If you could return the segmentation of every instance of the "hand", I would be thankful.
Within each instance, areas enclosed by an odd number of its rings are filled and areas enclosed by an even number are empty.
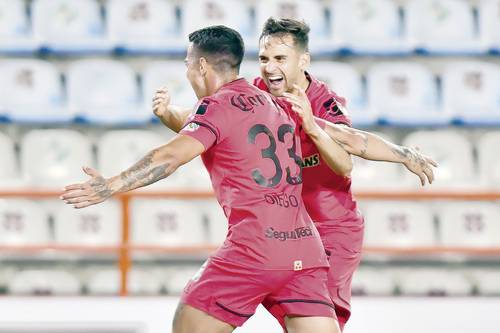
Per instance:
[[[171,98],[167,88],[163,87],[162,87],[156,91],[155,95],[152,100],[153,104],[153,111],[156,116],[160,118],[162,118],[168,110],[168,107],[170,103]]]
[[[88,181],[80,184],[75,184],[64,187],[64,192],[59,198],[69,204],[73,205],[74,208],[82,208],[103,202],[114,194],[110,187],[109,180],[107,180],[97,171],[89,167],[83,167],[84,172],[92,178]]]
[[[302,127],[306,133],[310,135],[317,131],[319,127],[316,123],[313,114],[311,105],[309,100],[304,89],[295,84],[294,89],[295,94],[287,93],[283,94],[288,102],[292,105],[292,110],[299,115],[302,121]]]
[[[438,167],[438,164],[431,158],[420,153],[419,148],[417,147],[406,147],[405,149],[407,153],[407,159],[403,163],[408,170],[416,175],[420,178],[422,187],[426,185],[426,179],[430,185],[434,180],[434,176],[433,167]]]

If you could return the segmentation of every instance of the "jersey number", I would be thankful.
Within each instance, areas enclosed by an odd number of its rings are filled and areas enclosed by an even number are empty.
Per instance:
[[[269,140],[269,146],[261,151],[262,158],[272,160],[275,166],[275,175],[268,179],[267,180],[259,169],[252,170],[252,176],[255,182],[260,185],[266,187],[273,187],[279,184],[282,178],[283,170],[279,159],[276,153],[276,141],[274,135],[265,125],[257,124],[250,129],[248,133],[248,139],[250,143],[255,144],[256,138],[259,134],[263,134],[267,136]],[[302,163],[301,159],[296,153],[296,141],[294,138],[292,147],[288,149],[288,156],[300,167],[300,171],[298,175],[292,177],[290,167],[286,167],[286,182],[292,185],[297,185],[302,183],[302,168],[301,170]],[[290,133],[293,135],[294,129],[290,124],[283,124],[278,129],[277,137],[280,142],[285,143],[285,134]]]

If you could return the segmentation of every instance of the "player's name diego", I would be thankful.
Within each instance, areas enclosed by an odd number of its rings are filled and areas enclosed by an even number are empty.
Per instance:
[[[312,231],[310,227],[300,227],[290,231],[278,231],[271,227],[269,227],[265,232],[265,236],[268,238],[272,238],[277,239],[281,241],[285,241],[289,239],[298,239],[312,236],[313,235]]]

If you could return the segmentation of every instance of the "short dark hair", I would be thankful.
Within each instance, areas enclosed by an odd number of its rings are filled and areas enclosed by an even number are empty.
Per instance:
[[[266,36],[271,36],[275,35],[280,37],[284,37],[285,35],[290,34],[293,38],[295,45],[299,47],[304,51],[308,51],[309,37],[310,28],[308,24],[303,21],[287,18],[277,18],[271,17],[266,20],[263,28],[259,41]]]
[[[189,41],[192,42],[199,55],[205,57],[209,63],[213,66],[216,71],[221,72],[230,70],[234,70],[238,73],[244,54],[244,43],[240,34],[235,30],[222,25],[216,25],[197,30],[189,34]]]

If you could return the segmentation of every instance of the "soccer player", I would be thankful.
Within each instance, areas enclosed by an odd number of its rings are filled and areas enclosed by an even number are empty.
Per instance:
[[[285,315],[285,326],[292,332],[306,333],[339,332],[327,287],[328,261],[318,233],[305,209],[301,196],[302,188],[301,147],[295,127],[298,121],[314,142],[326,145],[327,152],[337,149],[337,145],[308,114],[300,106],[293,106],[304,120],[293,119],[295,115],[271,95],[237,77],[244,52],[243,42],[238,32],[223,26],[213,26],[196,31],[189,35],[190,45],[186,56],[187,76],[199,100],[194,113],[179,134],[166,144],[153,150],[133,166],[119,175],[107,179],[91,168],[83,169],[91,178],[88,182],[66,186],[61,198],[76,208],[81,208],[102,202],[117,193],[128,191],[153,183],[170,175],[179,167],[200,154],[209,172],[217,198],[228,218],[229,231],[225,242],[209,259],[205,268],[186,285],[174,318],[173,333],[231,332],[246,321],[264,299],[279,303]]]
[[[392,144],[373,134],[351,128],[351,123],[345,111],[345,100],[334,93],[323,83],[314,78],[307,70],[311,59],[308,50],[308,39],[309,27],[303,22],[290,19],[279,19],[269,18],[265,24],[260,39],[260,49],[259,54],[261,77],[253,81],[256,86],[277,96],[286,96],[291,103],[310,103],[314,116],[328,121],[325,131],[349,153],[366,159],[402,163],[410,171],[416,174],[424,185],[427,179],[430,184],[434,178],[432,166],[437,166],[433,160],[421,154],[415,149]],[[335,172],[326,166],[310,138],[301,130],[302,151],[304,156],[303,169],[304,184],[302,195],[307,209],[319,231],[324,245],[329,254],[330,267],[328,284],[331,298],[334,302],[336,315],[342,329],[350,316],[351,284],[353,274],[360,262],[364,227],[364,223],[351,192],[351,180],[348,176],[351,171],[346,163],[340,164]],[[165,89],[159,89],[156,95],[153,110],[165,125],[175,131],[179,131],[192,111],[186,108],[169,104],[170,97]],[[264,304],[284,326],[282,305],[267,299]],[[307,97],[306,101],[288,94],[298,88],[306,92]],[[347,139],[346,133],[357,136],[360,140]]]

